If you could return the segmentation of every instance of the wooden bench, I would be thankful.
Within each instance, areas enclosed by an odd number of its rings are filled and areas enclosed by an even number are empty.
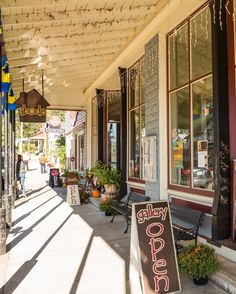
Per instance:
[[[143,195],[134,192],[130,192],[128,195],[124,196],[121,200],[117,202],[113,205],[111,206],[112,210],[112,214],[113,216],[110,222],[113,222],[116,215],[119,214],[123,215],[126,221],[127,225],[125,230],[124,233],[127,233],[128,229],[129,226],[131,222],[132,210],[132,203],[135,203],[149,201],[151,197]]]
[[[176,248],[178,254],[179,248],[178,241],[194,240],[195,241],[195,245],[197,245],[197,240],[199,228],[202,224],[205,217],[205,213],[201,211],[190,208],[186,208],[177,204],[170,203],[170,209],[172,222],[172,226],[174,235]]]

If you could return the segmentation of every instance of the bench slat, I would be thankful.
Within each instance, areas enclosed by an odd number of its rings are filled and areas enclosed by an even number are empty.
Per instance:
[[[121,214],[125,217],[127,225],[124,233],[126,233],[130,224],[132,213],[132,203],[135,203],[149,201],[151,197],[143,195],[134,192],[130,192],[129,194],[125,196],[117,203],[111,206],[112,210],[113,217],[111,221],[112,223],[114,219],[116,213],[120,213]]]
[[[178,248],[177,241],[184,240],[182,241],[191,240],[195,240],[195,245],[197,245],[197,240],[199,228],[202,224],[206,213],[189,208],[187,209],[189,213],[184,213],[183,211],[183,207],[170,203],[170,206],[169,204],[172,220],[172,224],[175,240],[177,252],[178,254]],[[175,223],[178,218],[181,222],[182,221],[180,225],[179,225]]]

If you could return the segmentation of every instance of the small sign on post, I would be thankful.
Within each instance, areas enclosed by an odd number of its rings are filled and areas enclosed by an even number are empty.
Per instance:
[[[80,205],[80,200],[78,186],[78,175],[72,172],[70,172],[67,178],[67,201],[70,206]]]
[[[180,291],[180,282],[176,256],[175,247],[171,225],[169,209],[167,201],[159,201],[157,202],[145,202],[137,204],[133,204],[132,213],[131,239],[130,258],[130,273],[131,289],[137,293],[152,294],[156,293],[160,294],[178,292]],[[140,284],[140,278],[141,282],[142,286]]]

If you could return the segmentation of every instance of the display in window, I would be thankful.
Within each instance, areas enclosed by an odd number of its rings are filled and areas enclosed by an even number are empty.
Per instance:
[[[207,168],[208,166],[208,141],[206,140],[202,141],[198,141],[198,168]]]

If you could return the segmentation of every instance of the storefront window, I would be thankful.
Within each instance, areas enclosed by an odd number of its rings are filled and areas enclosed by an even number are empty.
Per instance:
[[[190,159],[189,144],[190,126],[189,103],[189,89],[190,88],[186,87],[182,89],[171,94],[170,97],[171,119],[170,117],[171,125],[170,133],[171,139],[171,182],[174,184],[189,186],[190,184],[189,180],[190,176]]]
[[[130,97],[130,107],[133,107],[139,105],[140,93],[140,76],[139,63],[133,67],[129,72],[129,76],[130,92],[129,91]]]
[[[210,8],[208,7],[191,19],[190,23],[191,45],[191,58],[192,80],[207,73],[211,72],[212,68],[212,56],[211,47],[212,43],[211,36],[211,19]]]
[[[120,125],[121,103],[121,95],[120,91],[106,91],[107,109],[107,165],[113,168],[120,169]]]
[[[169,79],[170,85],[170,89],[174,89],[187,83],[189,79],[189,64],[187,59],[186,61],[186,56],[188,56],[188,45],[189,41],[188,32],[188,25],[187,23],[184,25],[179,29],[174,31],[174,32],[169,38],[169,66],[170,66],[169,70],[170,74]]]
[[[214,154],[213,141],[213,107],[212,84],[212,77],[211,77],[200,80],[192,85],[192,107],[193,111],[192,115],[193,127],[193,187],[208,189],[212,190],[213,180],[213,158]]]
[[[143,138],[145,135],[145,108],[144,103],[145,99],[144,92],[144,60],[142,57],[129,71],[129,106],[130,104],[129,113],[129,160],[129,177],[141,179],[142,177],[142,167],[143,159],[142,155],[143,151]],[[135,84],[134,81],[134,71],[135,73]]]
[[[144,103],[145,101],[145,94],[144,79],[144,60],[143,58],[140,62],[140,89],[141,99],[141,103]]]
[[[194,15],[189,19],[180,27],[169,35],[168,40],[169,56],[168,60],[169,64],[169,147],[170,162],[169,171],[170,184],[181,188],[181,186],[190,189],[199,189],[211,191],[214,189],[213,182],[213,160],[214,156],[213,119],[213,90],[212,86],[211,23],[211,16],[209,6],[206,7]]]
[[[130,143],[131,147],[130,158],[130,176],[139,178],[140,176],[140,118],[139,109],[137,109],[130,112]]]

